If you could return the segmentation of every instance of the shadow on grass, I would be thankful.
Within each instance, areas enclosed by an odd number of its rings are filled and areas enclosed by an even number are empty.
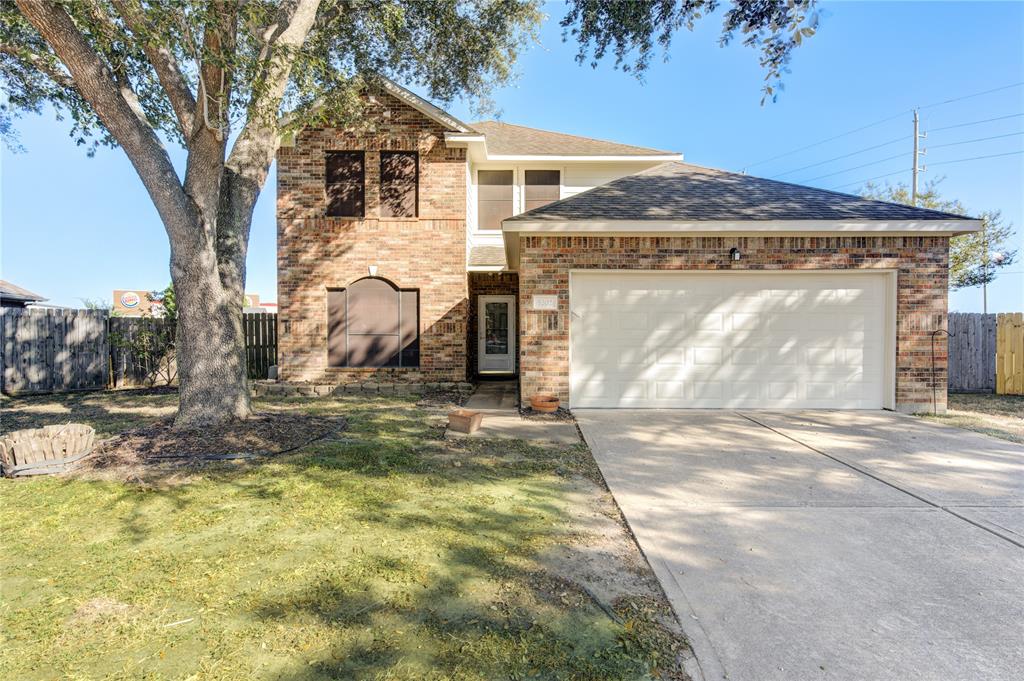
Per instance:
[[[158,594],[184,612],[205,612],[202,633],[159,631],[125,643],[129,651],[140,645],[174,647],[160,637],[180,636],[175,645],[206,650],[201,661],[179,660],[181,666],[212,663],[247,675],[299,680],[335,678],[519,678],[622,679],[641,677],[655,665],[653,651],[627,645],[628,632],[571,585],[547,574],[536,560],[540,551],[568,539],[564,475],[594,475],[592,462],[583,447],[538,447],[516,441],[442,440],[441,409],[425,410],[412,398],[359,398],[328,400],[283,399],[259,402],[259,408],[346,417],[348,429],[335,438],[316,442],[293,454],[239,463],[153,467],[136,483],[68,478],[48,481],[58,508],[36,510],[66,515],[79,498],[90,497],[90,506],[75,512],[73,537],[101,528],[124,542],[120,549],[91,557],[89,590],[117,575],[118,583],[159,584]],[[108,649],[86,637],[67,652],[66,672],[109,672],[81,662]],[[99,418],[112,418],[129,405],[115,394],[105,415],[95,396],[71,400],[70,411],[86,407]],[[84,547],[44,551],[53,561],[68,562]],[[136,592],[116,596],[130,602]]]

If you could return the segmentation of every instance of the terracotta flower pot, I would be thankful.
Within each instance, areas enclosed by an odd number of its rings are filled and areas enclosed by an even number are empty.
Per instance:
[[[460,408],[449,413],[449,428],[454,431],[469,434],[473,433],[480,428],[482,421],[482,414],[476,411]]]
[[[559,408],[559,399],[552,395],[539,394],[531,397],[530,400],[531,408],[535,411],[543,413],[553,413]]]

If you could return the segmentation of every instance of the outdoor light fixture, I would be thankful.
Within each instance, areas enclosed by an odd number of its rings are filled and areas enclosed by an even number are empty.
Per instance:
[[[739,249],[733,246],[729,253],[730,259],[733,261],[739,261],[741,258],[741,253]]]
[[[369,267],[368,265],[368,270],[369,276],[374,277],[376,276],[378,269],[379,268],[375,265],[370,265]]]

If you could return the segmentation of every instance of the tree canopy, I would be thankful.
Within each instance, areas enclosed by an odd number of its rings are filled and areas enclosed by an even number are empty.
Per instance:
[[[1015,233],[1013,225],[1004,221],[999,210],[982,211],[978,216],[983,226],[981,231],[951,238],[949,258],[949,287],[954,290],[974,287],[990,283],[997,277],[1001,268],[1014,262],[1017,252],[1010,248],[1011,239]],[[944,178],[927,181],[923,190],[918,192],[916,206],[954,214],[967,215],[968,211],[959,200],[943,197],[938,187]],[[860,192],[866,197],[914,206],[909,187],[903,183],[881,186],[869,183]]]
[[[423,89],[428,97],[443,104],[463,95],[484,109],[494,88],[511,82],[518,53],[534,39],[543,16],[538,0],[17,0],[0,3],[0,82],[4,95],[0,117],[0,135],[10,142],[17,134],[11,122],[24,113],[41,113],[48,107],[70,122],[71,135],[92,154],[99,145],[120,146],[133,164],[161,219],[171,247],[170,271],[177,305],[176,349],[180,376],[178,424],[195,426],[250,415],[241,319],[247,248],[253,210],[284,134],[317,124],[345,127],[360,123],[363,96],[378,74]],[[719,0],[651,0],[643,3],[612,0],[569,0],[562,30],[579,44],[578,61],[600,61],[611,48],[617,67],[643,75],[657,43],[667,51],[673,34],[719,8]],[[722,44],[742,32],[745,45],[759,46],[766,75],[765,96],[772,96],[793,49],[815,30],[814,0],[731,0],[724,14]],[[167,141],[183,146],[188,154],[183,175],[177,172],[164,145]]]

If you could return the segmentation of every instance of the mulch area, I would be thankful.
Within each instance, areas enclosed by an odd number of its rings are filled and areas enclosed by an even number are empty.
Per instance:
[[[106,469],[122,467],[132,468],[149,464],[178,463],[198,463],[210,461],[247,459],[286,453],[344,430],[346,426],[344,418],[273,412],[258,413],[246,420],[221,425],[182,429],[175,429],[171,418],[163,419],[147,426],[130,430],[98,443],[93,454],[82,462],[82,469]]]

